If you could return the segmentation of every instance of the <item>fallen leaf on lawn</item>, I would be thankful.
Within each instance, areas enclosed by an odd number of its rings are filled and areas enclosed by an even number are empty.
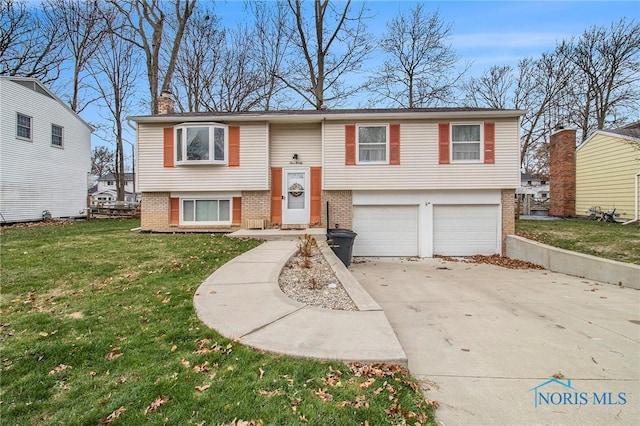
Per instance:
[[[195,389],[199,392],[203,392],[210,388],[212,386],[210,385],[203,385],[199,386],[195,386]]]
[[[261,390],[263,389],[259,390],[259,394],[265,396],[277,396],[282,395],[282,391],[278,389],[273,391],[271,391]]]
[[[280,377],[284,378],[290,385],[293,385],[294,384],[294,380],[290,378],[289,377],[288,375],[284,375]]]
[[[147,414],[155,411],[161,407],[161,406],[167,402],[168,402],[168,398],[163,396],[158,398],[154,401],[145,409],[144,414],[147,415]]]
[[[239,420],[235,419],[228,425],[231,426],[263,426],[264,424],[262,420],[255,421],[253,420],[249,421]]]
[[[384,389],[381,387],[377,388],[375,391],[374,389],[374,393],[373,391],[374,395],[379,395]]]
[[[307,423],[308,421],[308,420],[305,415],[301,415],[299,418],[299,420],[303,423]]]
[[[101,421],[102,426],[103,425],[111,423],[112,421],[116,419],[126,410],[124,406],[121,406],[121,407],[112,412],[111,414]]]
[[[207,361],[203,364],[197,365],[193,367],[193,371],[195,372],[202,373],[206,373],[210,371],[210,369],[209,362]]]
[[[259,379],[261,380],[263,378],[265,371],[261,368],[259,368]]]
[[[323,389],[319,389],[318,391],[314,391],[314,395],[318,396],[319,398],[325,402],[329,402],[333,400],[333,395],[330,394],[326,392],[328,390],[325,388]]]
[[[363,390],[368,389],[374,382],[375,384],[375,378],[369,378],[364,382],[359,385],[359,388]]]
[[[38,332],[39,336],[43,337],[47,337],[49,334],[46,332],[39,332],[39,334]]]
[[[187,359],[186,361],[183,357],[183,359],[181,359],[180,363],[183,367],[188,368],[190,367],[190,363]]]
[[[175,352],[177,350],[177,346],[175,345],[173,345],[170,350],[170,352]]]
[[[97,373],[95,371],[91,371],[90,374],[90,375],[92,378],[96,376]]]
[[[122,354],[124,353],[117,353],[111,352],[104,357],[109,361],[114,360],[124,355]]]
[[[234,367],[232,366],[228,366],[227,369],[227,371],[234,371]]]
[[[560,372],[558,372],[554,374],[553,373],[552,377],[558,379],[562,379],[566,377]]]
[[[47,374],[52,375],[53,375],[65,370],[72,369],[72,367],[68,365],[63,364],[59,364],[52,370]]]
[[[213,373],[209,375],[209,379],[211,380],[215,379],[217,373],[215,372],[213,372]]]

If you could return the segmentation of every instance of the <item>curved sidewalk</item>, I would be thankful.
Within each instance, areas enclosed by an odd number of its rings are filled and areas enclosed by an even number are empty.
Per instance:
[[[267,241],[256,248],[233,259],[210,275],[198,289],[194,297],[194,304],[198,317],[208,326],[230,339],[239,339],[241,343],[270,352],[295,356],[331,360],[393,363],[407,365],[407,358],[382,309],[360,286],[324,242],[319,242],[320,247],[343,285],[360,310],[356,311],[334,311],[305,305],[289,298],[279,289],[278,280],[281,269],[297,250],[297,241]]]

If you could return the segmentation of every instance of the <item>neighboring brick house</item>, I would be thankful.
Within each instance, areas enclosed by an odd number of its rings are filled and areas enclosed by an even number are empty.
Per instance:
[[[353,255],[374,256],[414,256],[491,254],[503,252],[504,236],[514,232],[514,193],[520,182],[519,139],[519,119],[522,111],[467,108],[278,111],[233,113],[189,113],[131,117],[137,124],[138,185],[142,195],[142,229],[152,231],[227,231],[243,227],[336,227],[353,229],[357,234]]]

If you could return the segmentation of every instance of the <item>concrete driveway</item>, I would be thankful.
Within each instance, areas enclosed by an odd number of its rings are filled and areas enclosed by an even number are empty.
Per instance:
[[[420,380],[428,398],[440,402],[436,418],[442,425],[531,425],[535,424],[588,425],[636,424],[640,418],[640,291],[539,270],[512,270],[496,266],[429,259],[417,260],[380,258],[359,259],[348,269],[384,310],[408,357],[410,372]]]

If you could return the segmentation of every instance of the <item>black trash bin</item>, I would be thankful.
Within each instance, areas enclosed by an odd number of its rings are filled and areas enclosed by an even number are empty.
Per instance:
[[[351,230],[345,229],[331,229],[327,231],[327,240],[329,245],[338,257],[346,267],[350,266],[352,257],[352,250],[354,241],[357,234]]]

